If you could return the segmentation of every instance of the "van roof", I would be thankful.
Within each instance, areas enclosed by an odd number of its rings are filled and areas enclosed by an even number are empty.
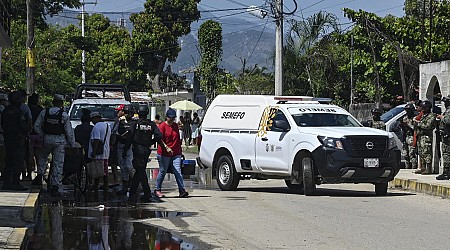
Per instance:
[[[313,97],[307,96],[282,96],[260,95],[219,95],[213,101],[215,104],[219,104],[224,105],[222,104],[245,105],[256,105],[254,104],[262,105],[260,104],[267,105],[272,105],[290,103],[305,103],[316,104],[320,102],[314,101]]]

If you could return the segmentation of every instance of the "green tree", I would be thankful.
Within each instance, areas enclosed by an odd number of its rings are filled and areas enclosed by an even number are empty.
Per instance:
[[[72,93],[78,82],[80,82],[79,74],[81,67],[81,63],[78,65],[74,63],[77,55],[81,57],[76,47],[68,39],[73,31],[72,26],[61,30],[59,27],[49,26],[45,30],[37,29],[35,38],[37,43],[36,50],[37,55],[36,66],[36,91],[49,99],[51,95],[58,93],[63,94]],[[1,87],[11,89],[25,89],[26,81],[26,75],[24,59],[26,53],[26,49],[23,45],[26,39],[26,25],[20,21],[12,21],[11,26],[11,34],[13,42],[13,46],[4,50],[2,61],[2,66]]]
[[[32,3],[33,10],[33,14],[37,27],[44,28],[48,25],[45,21],[46,16],[52,16],[57,14],[62,11],[65,7],[70,8],[77,8],[81,7],[80,0],[44,0],[46,1],[38,0],[33,0]],[[27,18],[27,7],[26,0],[11,0],[11,13],[12,19],[18,21],[26,22]]]
[[[175,61],[180,50],[179,38],[191,32],[190,26],[192,22],[197,20],[200,16],[197,6],[200,0],[176,0],[172,1],[160,0],[147,0],[144,4],[145,10],[140,13],[131,15],[130,20],[132,21],[134,28],[132,37],[136,59],[135,64],[143,70],[148,75],[154,77],[152,87],[154,92],[160,92],[160,77],[167,60],[171,62]]]
[[[199,43],[200,51],[200,56],[201,56],[199,69],[200,75],[200,83],[201,89],[205,94],[207,98],[207,102],[212,101],[216,94],[217,82],[219,71],[219,63],[221,60],[223,51],[222,50],[222,29],[221,24],[215,21],[209,20],[201,24],[198,34]]]
[[[274,95],[274,77],[273,73],[268,73],[266,68],[262,68],[257,65],[253,65],[255,66],[246,68],[238,75],[235,83],[236,87],[237,93],[242,94],[257,94]]]
[[[88,82],[112,84],[111,83],[128,85],[131,90],[142,91],[146,90],[146,84],[145,73],[138,68],[133,66],[133,62],[134,58],[132,41],[130,33],[124,28],[111,24],[110,20],[105,16],[98,14],[94,14],[91,16],[87,16],[85,21],[87,38],[81,41],[88,51],[87,55],[86,76]]]
[[[340,33],[340,28],[336,16],[330,13],[323,12],[319,12],[301,21],[295,20],[294,19],[289,22],[290,26],[284,51],[285,84],[286,88],[285,92],[289,94],[298,94],[318,96],[330,96],[332,91],[325,91],[329,80],[327,76],[332,75],[332,68],[336,69],[336,62],[333,60],[329,50],[333,50],[333,46],[330,46],[332,38],[330,37],[335,33]]]

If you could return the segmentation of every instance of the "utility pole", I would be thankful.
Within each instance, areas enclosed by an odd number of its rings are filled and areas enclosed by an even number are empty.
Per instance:
[[[27,10],[27,36],[26,45],[27,49],[26,60],[26,82],[27,88],[26,90],[28,95],[34,94],[35,84],[35,54],[34,49],[35,45],[34,38],[34,31],[33,8],[33,0],[26,0]]]
[[[283,0],[276,0],[276,15],[275,13],[276,21],[276,44],[275,67],[275,95],[280,96],[283,94],[283,54],[282,56],[283,50]]]
[[[351,91],[350,104],[353,104],[354,95],[353,86],[353,57],[354,47],[353,49],[354,42],[353,38],[354,40],[353,33],[351,36],[351,70],[350,74],[351,73],[350,79],[351,83],[350,82]]]
[[[433,16],[433,0],[430,0],[429,7],[429,41],[429,60],[431,63],[432,59],[432,34]]]
[[[85,32],[85,5],[88,4],[92,4],[96,5],[97,4],[96,0],[95,2],[86,2],[83,0],[82,3],[82,23],[81,21],[82,31],[83,43],[84,43]],[[86,83],[86,57],[84,48],[84,44],[83,45],[82,56],[82,83]]]

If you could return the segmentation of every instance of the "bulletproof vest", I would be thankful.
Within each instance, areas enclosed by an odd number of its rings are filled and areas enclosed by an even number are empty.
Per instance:
[[[128,136],[128,131],[129,133],[132,123],[130,122],[128,122],[124,120],[120,120],[122,121],[119,121],[118,130],[118,141],[123,144],[125,144]]]
[[[25,137],[28,133],[27,127],[28,127],[26,118],[25,117],[23,113],[23,112],[18,105],[10,104],[12,105],[7,106],[1,115],[1,124],[3,131],[4,135],[11,135],[16,137],[25,138]]]
[[[140,144],[138,145],[150,146],[155,143],[153,141],[153,136],[154,132],[152,126],[155,123],[147,119],[139,119],[135,124],[135,129],[136,129],[134,138],[133,139],[133,143]]]
[[[49,109],[46,109],[45,115],[44,118],[43,131],[45,134],[54,135],[61,135],[65,134],[64,125],[64,124],[62,120],[63,109],[59,110],[56,114],[52,115],[49,113]]]

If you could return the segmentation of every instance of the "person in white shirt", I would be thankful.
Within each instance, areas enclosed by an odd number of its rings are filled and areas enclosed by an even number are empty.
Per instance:
[[[103,122],[101,114],[97,112],[93,112],[91,115],[91,120],[94,125],[91,133],[90,140],[88,155],[91,160],[96,161],[101,161],[104,170],[103,183],[103,187],[106,192],[108,188],[108,161],[110,153],[110,144],[111,128],[107,122]],[[94,190],[98,190],[99,179],[94,179]]]

